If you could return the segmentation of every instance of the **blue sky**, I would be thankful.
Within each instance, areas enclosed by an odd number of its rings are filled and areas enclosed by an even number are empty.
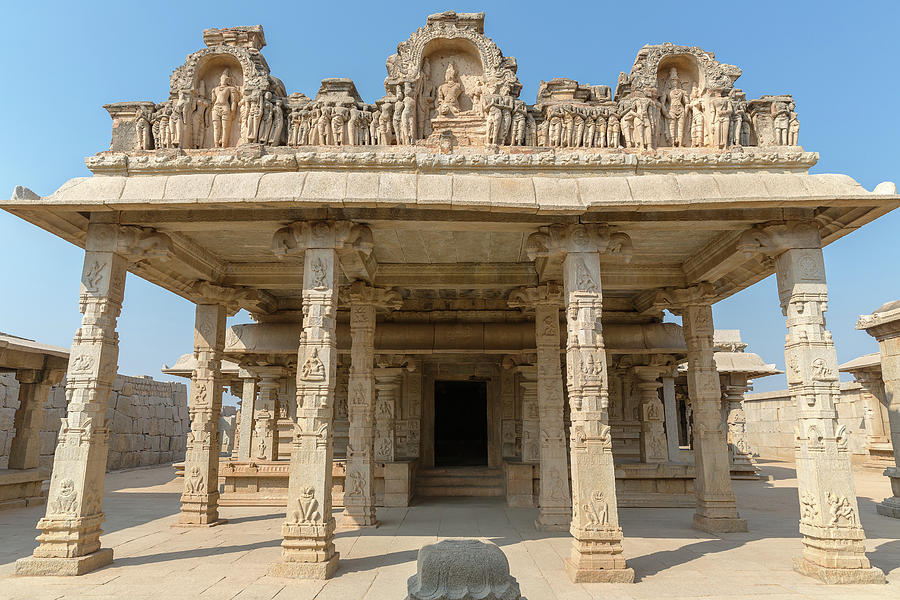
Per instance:
[[[822,156],[813,173],[846,173],[871,190],[879,181],[898,180],[898,160],[900,79],[897,74],[896,29],[900,13],[897,2],[800,2],[754,5],[720,2],[596,2],[542,3],[516,2],[265,3],[196,0],[145,5],[116,2],[32,2],[6,6],[4,13],[8,26],[0,42],[7,88],[0,95],[0,194],[10,194],[15,185],[25,185],[42,195],[50,194],[69,178],[88,175],[82,159],[109,146],[110,120],[101,104],[126,100],[162,100],[167,96],[170,72],[201,46],[203,28],[262,23],[269,44],[263,51],[274,75],[283,80],[289,93],[297,91],[313,96],[324,77],[351,77],[364,99],[373,100],[383,94],[384,61],[432,11],[487,11],[486,32],[506,54],[517,57],[524,100],[533,102],[540,79],[566,76],[584,83],[615,85],[620,70],[628,72],[641,45],[669,41],[714,50],[719,60],[740,66],[744,73],[737,83],[752,98],[768,93],[793,93],[801,122],[800,143]],[[0,255],[3,261],[0,291],[0,330],[68,348],[78,323],[77,296],[83,251],[0,210]],[[825,249],[831,296],[828,317],[841,362],[877,349],[873,339],[853,329],[857,316],[900,296],[900,212],[894,212]],[[120,326],[120,373],[161,376],[158,369],[192,348],[193,305],[129,274]],[[783,367],[784,324],[772,277],[715,306],[716,327],[741,329],[750,349]],[[785,384],[782,376],[759,381],[756,390],[781,389]]]

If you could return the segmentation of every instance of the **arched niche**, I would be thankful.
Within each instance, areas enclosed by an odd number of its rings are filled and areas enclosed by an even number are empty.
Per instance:
[[[231,79],[231,85],[238,89],[239,96],[243,94],[243,89],[245,78],[241,64],[236,57],[230,54],[208,54],[199,59],[195,69],[192,90],[196,97],[202,97],[209,101],[212,90],[219,85],[222,73],[227,70]],[[233,116],[232,125],[227,146],[233,147],[238,145],[240,136],[240,114],[238,109]],[[210,148],[214,146],[213,131],[212,127],[207,127],[201,147]]]
[[[464,91],[460,99],[460,110],[464,112],[472,110],[473,106],[471,95],[479,81],[484,85],[484,68],[478,48],[469,40],[462,38],[437,38],[427,43],[423,51],[419,70],[425,79],[425,90],[436,90],[445,82],[445,75],[449,64],[453,64]],[[489,94],[489,89],[484,91]]]
[[[669,85],[670,74],[672,68],[676,68],[682,89],[689,95],[695,86],[703,90],[706,84],[696,57],[688,54],[675,54],[666,56],[659,61],[657,69],[657,87],[658,93],[663,94]]]

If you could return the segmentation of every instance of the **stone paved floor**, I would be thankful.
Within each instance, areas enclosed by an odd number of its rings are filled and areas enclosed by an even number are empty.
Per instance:
[[[282,515],[265,508],[222,508],[229,524],[211,529],[171,529],[181,490],[169,467],[110,474],[104,504],[108,518],[103,541],[115,551],[115,564],[79,578],[13,577],[15,559],[29,554],[35,545],[33,528],[44,509],[32,508],[0,512],[0,599],[86,598],[234,599],[404,599],[407,578],[414,573],[417,548],[443,537],[481,537],[499,544],[505,553],[527,599],[636,599],[721,598],[808,599],[897,598],[900,594],[900,521],[875,514],[873,503],[891,492],[888,481],[877,471],[858,469],[855,475],[870,559],[888,574],[887,586],[825,586],[791,571],[791,557],[799,553],[797,492],[794,472],[789,464],[769,462],[762,466],[770,481],[735,481],[741,514],[749,520],[750,533],[712,536],[691,529],[692,509],[622,509],[621,519],[625,534],[625,555],[638,576],[635,584],[571,584],[564,573],[562,559],[569,551],[569,539],[563,534],[541,534],[532,528],[536,510],[507,508],[501,503],[468,499],[423,503],[408,509],[378,509],[382,527],[362,534],[340,530],[335,541],[342,558],[337,577],[324,583],[267,577],[267,566],[278,558]]]

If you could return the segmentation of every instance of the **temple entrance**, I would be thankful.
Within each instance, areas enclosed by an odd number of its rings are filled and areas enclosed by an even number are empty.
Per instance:
[[[487,385],[484,381],[436,381],[434,398],[435,414],[435,427],[434,438],[436,467],[453,466],[487,466]]]

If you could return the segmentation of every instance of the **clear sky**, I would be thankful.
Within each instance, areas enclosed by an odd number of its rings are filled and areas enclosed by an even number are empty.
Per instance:
[[[770,93],[793,93],[801,122],[800,144],[822,156],[812,172],[849,174],[870,190],[883,180],[899,181],[897,146],[900,130],[896,29],[900,18],[898,2],[849,2],[803,1],[755,4],[723,2],[482,2],[436,3],[428,1],[267,3],[194,0],[190,2],[157,1],[150,5],[117,2],[21,2],[5,6],[5,32],[0,41],[0,56],[4,57],[5,92],[0,96],[0,194],[10,194],[17,184],[46,196],[72,177],[87,176],[83,158],[109,147],[111,121],[101,104],[127,100],[165,100],[171,72],[202,45],[203,28],[263,24],[269,45],[263,51],[274,75],[283,80],[289,93],[300,91],[312,97],[325,77],[351,77],[366,101],[382,96],[386,59],[433,11],[487,11],[485,31],[507,55],[516,56],[525,100],[533,103],[540,79],[568,76],[581,82],[614,86],[620,71],[628,72],[642,44],[666,42],[699,46],[744,69],[737,83],[751,98]],[[68,348],[79,321],[77,295],[83,251],[0,210],[0,330]],[[841,362],[878,349],[870,337],[853,329],[858,316],[900,296],[900,210],[829,246],[825,252],[830,287],[829,320]],[[120,373],[161,377],[159,367],[192,350],[193,305],[129,274],[120,326]],[[716,328],[741,329],[750,349],[783,369],[784,324],[772,277],[715,306]],[[786,385],[782,376],[758,381],[756,390],[781,389]]]

